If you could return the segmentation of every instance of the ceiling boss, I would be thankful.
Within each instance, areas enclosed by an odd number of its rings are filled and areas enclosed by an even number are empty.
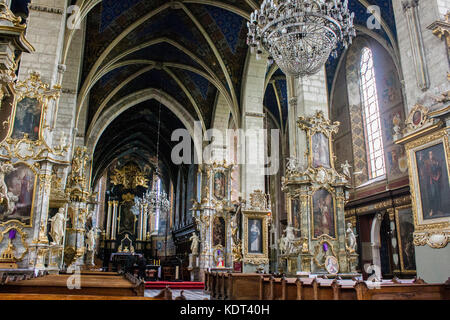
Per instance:
[[[348,9],[348,0],[343,1],[335,0],[264,0],[259,11],[255,10],[250,16],[250,20],[247,24],[249,30],[247,42],[253,52],[256,48],[257,59],[263,53],[263,49],[269,53],[268,60],[270,64],[275,61],[282,71],[287,75],[298,77],[303,77],[317,73],[326,62],[332,52],[335,57],[338,44],[342,43],[345,48],[352,43],[352,38],[357,35],[353,25],[354,13],[350,13]]]

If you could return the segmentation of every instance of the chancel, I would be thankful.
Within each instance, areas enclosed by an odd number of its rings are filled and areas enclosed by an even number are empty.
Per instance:
[[[162,0],[0,0],[0,300],[15,300],[187,300],[221,299],[226,300],[353,300],[450,299],[450,93],[450,2],[438,0],[248,0],[244,1]],[[186,304],[184,314],[212,316],[214,309]]]

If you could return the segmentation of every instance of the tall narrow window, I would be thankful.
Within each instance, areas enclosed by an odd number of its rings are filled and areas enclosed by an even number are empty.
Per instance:
[[[366,147],[368,162],[369,179],[374,179],[386,174],[385,169],[384,150],[381,127],[378,98],[372,51],[367,47],[362,50],[360,77],[361,83],[362,100],[364,124],[366,136]]]

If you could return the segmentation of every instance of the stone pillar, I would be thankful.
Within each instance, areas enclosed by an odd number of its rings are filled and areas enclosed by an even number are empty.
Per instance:
[[[325,70],[324,68],[314,75],[303,78],[296,78],[288,76],[287,81],[289,108],[288,120],[289,126],[290,156],[297,158],[302,166],[306,165],[306,159],[305,152],[307,151],[306,142],[306,133],[298,128],[296,123],[299,117],[303,116],[304,117],[313,116],[318,111],[322,111],[326,119],[328,119],[328,106]]]
[[[244,199],[249,200],[250,194],[256,190],[260,190],[264,191],[265,186],[264,179],[265,147],[264,130],[264,120],[263,105],[265,76],[267,65],[266,59],[257,60],[255,55],[249,54],[247,58],[246,70],[244,71],[243,86],[243,106],[242,125],[245,135],[240,137],[241,149],[241,154],[240,158],[242,162],[241,173],[242,180],[241,187]]]
[[[436,102],[436,98],[450,90],[450,84],[448,80],[449,63],[446,42],[438,39],[429,28],[433,23],[444,19],[444,11],[449,9],[448,2],[440,0],[403,0],[401,1],[393,1],[393,5],[396,23],[398,43],[403,73],[405,95],[406,97],[407,113],[417,104],[423,105],[431,110],[435,110],[441,108],[442,104]]]
[[[21,60],[19,75],[19,79],[23,79],[27,77],[30,70],[36,71],[40,73],[44,81],[53,85],[57,84],[58,72],[58,65],[60,60],[63,44],[63,39],[65,31],[65,21],[66,1],[42,0],[33,0],[29,6],[29,16],[27,22],[27,36],[36,49],[35,54],[24,54]]]

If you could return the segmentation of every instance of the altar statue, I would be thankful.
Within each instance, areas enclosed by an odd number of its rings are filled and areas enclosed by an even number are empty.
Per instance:
[[[356,252],[357,244],[356,237],[354,234],[351,223],[348,223],[347,226],[346,234],[347,236],[346,241],[347,239],[347,250],[352,253]]]
[[[280,249],[282,252],[282,254],[289,254],[294,253],[294,242],[299,239],[295,237],[294,231],[300,231],[300,230],[290,225],[288,225],[284,231],[282,232],[286,234],[286,235],[280,239]]]
[[[190,239],[191,241],[192,239],[191,250],[192,254],[194,255],[198,255],[199,243],[199,239],[198,235],[194,232]]]
[[[19,198],[10,192],[8,192],[8,188],[6,183],[5,180],[5,175],[9,174],[15,170],[14,166],[8,163],[3,163],[5,164],[0,164],[0,203],[5,205],[6,210],[4,211],[6,211],[5,215],[7,216],[11,214],[14,210],[15,206],[15,201],[16,203],[18,199]]]
[[[86,241],[87,251],[94,252],[95,248],[96,240],[96,231],[94,227],[89,230],[89,231],[86,235]]]
[[[64,212],[64,208],[59,208],[58,212],[48,221],[51,221],[51,230],[50,234],[53,240],[52,244],[61,245],[62,245],[62,241],[64,236],[65,222],[69,219],[65,217]]]

